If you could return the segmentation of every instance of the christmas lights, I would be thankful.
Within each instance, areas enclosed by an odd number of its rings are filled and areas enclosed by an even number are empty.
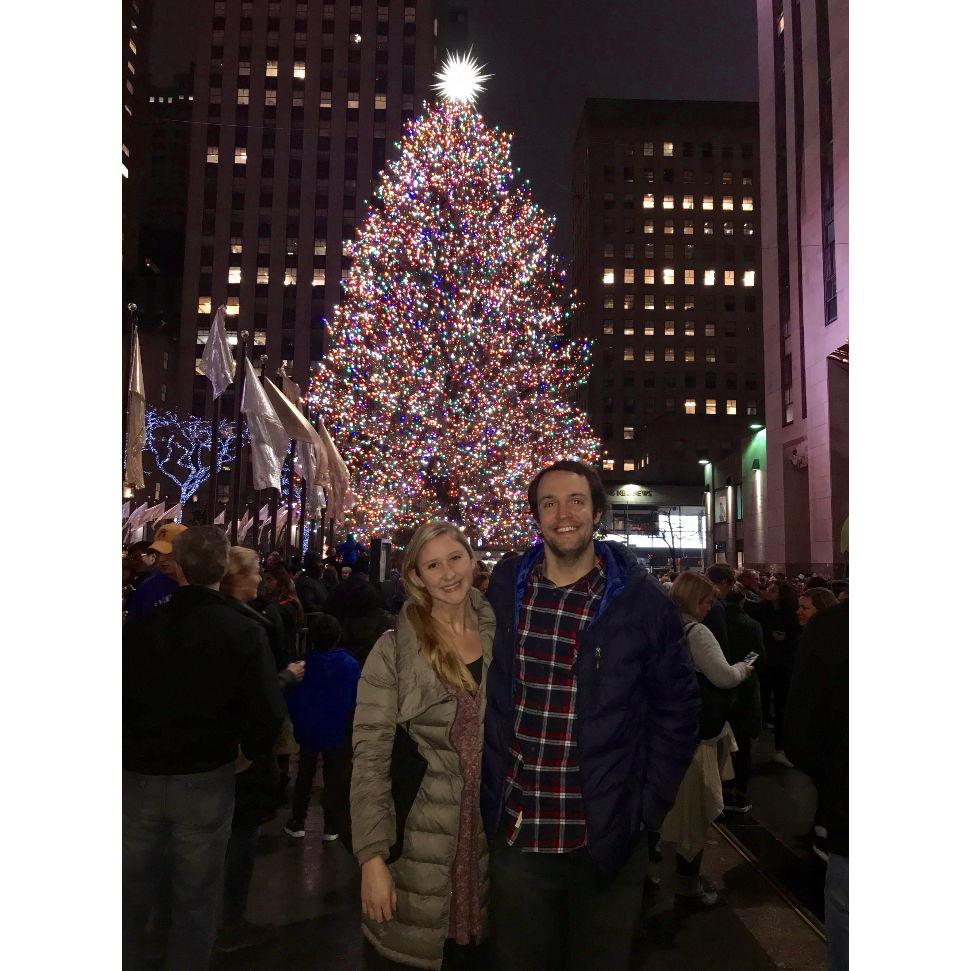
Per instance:
[[[589,375],[589,345],[564,339],[564,275],[548,248],[554,221],[532,202],[528,187],[518,183],[510,158],[511,136],[487,127],[472,105],[448,96],[407,125],[399,157],[385,172],[364,223],[352,243],[344,299],[329,323],[329,349],[307,393],[313,410],[321,412],[350,469],[356,505],[347,528],[387,535],[440,515],[462,524],[470,538],[493,545],[521,543],[532,535],[525,498],[528,482],[537,469],[562,457],[594,461],[600,449],[584,414],[568,401]]]

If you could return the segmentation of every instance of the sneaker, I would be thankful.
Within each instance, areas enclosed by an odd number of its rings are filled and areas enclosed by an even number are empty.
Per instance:
[[[777,751],[773,757],[773,762],[780,764],[788,768],[794,768],[793,763],[788,759],[783,751]]]
[[[335,841],[339,839],[339,834],[335,833],[330,833],[325,831],[322,837],[322,841],[326,843]]]
[[[270,932],[268,928],[258,927],[244,920],[237,923],[225,925],[221,928],[214,944],[215,950],[224,953],[230,953],[259,945],[269,938]]]
[[[746,814],[752,809],[752,805],[747,803],[747,800],[743,799],[736,799],[736,801],[732,803],[726,803],[724,806],[724,813],[741,814]]]
[[[305,833],[304,822],[292,818],[284,825],[284,832],[290,836],[296,838],[301,838],[305,837]]]
[[[674,898],[677,905],[693,909],[702,910],[710,909],[718,903],[720,898],[717,892],[712,889],[705,890],[703,886],[698,893],[690,895],[675,893]]]

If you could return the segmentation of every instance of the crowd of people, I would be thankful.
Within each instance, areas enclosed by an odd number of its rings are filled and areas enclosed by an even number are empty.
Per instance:
[[[320,766],[324,841],[341,840],[360,865],[362,930],[368,968],[627,969],[644,898],[657,884],[650,867],[667,847],[675,854],[675,904],[696,910],[716,906],[719,894],[703,874],[703,850],[711,823],[723,815],[749,813],[753,742],[772,731],[776,763],[808,772],[820,795],[810,840],[827,861],[826,918],[831,968],[846,968],[848,943],[847,711],[848,584],[816,576],[789,578],[714,564],[704,571],[654,577],[624,545],[594,539],[608,500],[596,471],[581,462],[561,461],[536,473],[526,496],[541,539],[523,553],[507,555],[490,572],[455,525],[434,520],[417,529],[387,582],[372,581],[367,549],[349,535],[338,548],[290,559],[230,545],[222,528],[165,524],[149,543],[133,544],[124,556],[123,875],[125,967],[145,967],[164,955],[168,967],[207,969],[213,949],[232,952],[261,942],[264,933],[245,918],[260,828],[281,812],[287,839],[306,839],[314,779]]]

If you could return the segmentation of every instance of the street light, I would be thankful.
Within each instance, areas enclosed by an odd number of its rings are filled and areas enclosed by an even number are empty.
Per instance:
[[[758,431],[763,429],[765,427],[763,423],[754,422],[750,424],[750,429],[754,431]]]

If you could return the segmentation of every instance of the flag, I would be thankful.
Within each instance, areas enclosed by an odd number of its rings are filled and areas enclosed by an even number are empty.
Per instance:
[[[178,522],[181,520],[182,512],[182,505],[180,501],[163,512],[158,518],[161,521],[170,519],[174,522]]]
[[[255,489],[273,488],[280,492],[280,470],[289,447],[289,440],[281,422],[256,376],[248,357],[245,364],[246,372],[242,400],[242,409],[246,415],[249,428],[253,476],[253,485]]]
[[[225,521],[225,510],[223,510],[215,517],[213,521],[213,525],[223,525]]]
[[[321,419],[318,422],[318,430],[328,462],[328,482],[327,486],[328,512],[336,522],[353,506],[354,498],[350,488],[350,479],[347,467],[337,450]]]
[[[271,382],[267,382],[263,388],[283,427],[289,438],[302,442],[308,442],[315,445],[321,440],[311,424],[293,402]]]
[[[146,436],[145,415],[145,392],[137,327],[133,331],[133,341],[128,396],[128,415],[124,482],[134,490],[144,488],[144,482],[142,462],[142,452],[145,447]]]
[[[153,523],[162,517],[162,513],[166,510],[166,502],[162,501],[146,511],[142,519],[142,525]]]
[[[226,390],[235,378],[235,364],[225,330],[225,305],[221,305],[214,315],[208,337],[201,357],[200,370],[209,380],[212,385],[214,399]]]
[[[127,499],[123,504],[122,510],[122,514],[123,526],[125,523],[129,515],[131,502]]]
[[[301,395],[300,387],[287,376],[281,369],[282,385],[283,392],[286,396],[295,406],[299,407],[300,403]]]
[[[128,518],[123,527],[123,531],[130,531],[136,528],[141,524],[142,518],[148,507],[146,502],[137,507]]]

